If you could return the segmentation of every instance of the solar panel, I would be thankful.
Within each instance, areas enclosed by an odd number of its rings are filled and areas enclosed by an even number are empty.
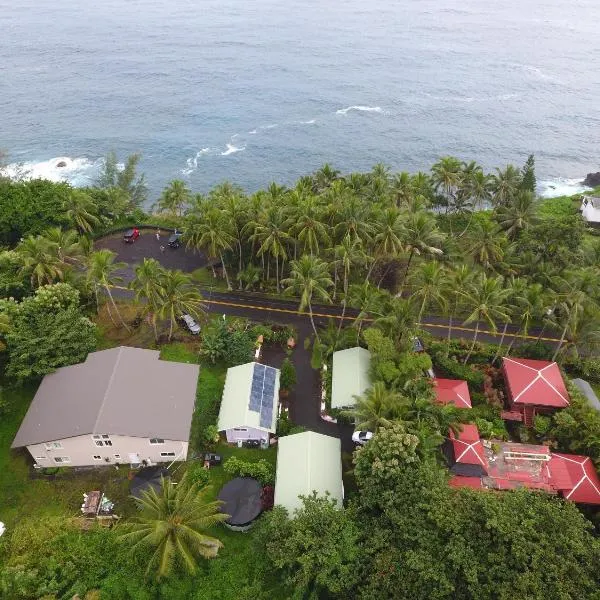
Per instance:
[[[260,414],[260,426],[266,428],[270,428],[272,424],[273,409],[275,393],[275,386],[277,371],[275,368],[258,364],[254,365],[252,382],[249,401],[249,409]]]

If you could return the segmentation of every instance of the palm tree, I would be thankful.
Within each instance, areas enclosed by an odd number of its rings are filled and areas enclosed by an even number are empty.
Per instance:
[[[341,240],[348,235],[354,240],[356,240],[366,247],[371,237],[374,228],[372,214],[365,202],[354,196],[345,197],[339,206],[333,203],[330,204],[329,210],[335,223],[334,232],[337,240]]]
[[[19,274],[30,279],[32,287],[38,287],[45,284],[50,284],[62,279],[63,281],[67,266],[60,259],[58,255],[58,248],[55,243],[41,236],[29,236],[20,242],[16,249],[16,253],[19,258],[21,265],[19,270]]]
[[[435,305],[442,311],[446,311],[448,304],[445,293],[445,291],[448,279],[445,268],[436,261],[421,264],[418,270],[414,272],[411,278],[411,282],[413,286],[413,296],[421,301],[416,323],[419,328],[426,306]]]
[[[398,393],[386,389],[385,384],[381,381],[377,381],[371,388],[361,396],[356,397],[356,403],[352,410],[347,412],[356,419],[355,428],[359,430],[366,430],[375,432],[381,427],[389,427],[397,420],[400,401],[400,397]]]
[[[200,250],[204,250],[212,257],[219,257],[227,284],[228,290],[232,289],[228,273],[223,256],[223,252],[231,249],[231,245],[234,239],[230,232],[230,225],[225,219],[222,212],[215,208],[208,211],[202,220],[191,223],[186,231],[185,237],[187,238],[186,246]],[[213,266],[213,276],[215,274]]]
[[[324,261],[317,257],[308,255],[304,255],[300,259],[291,262],[290,277],[283,280],[282,283],[286,286],[285,293],[292,293],[300,296],[300,301],[298,309],[299,312],[308,308],[311,322],[317,341],[319,338],[314,322],[312,308],[312,300],[315,297],[327,302],[332,302],[327,289],[333,286],[333,282],[330,277],[328,271],[328,266]]]
[[[170,322],[168,340],[171,340],[174,326],[177,318],[184,314],[189,314],[197,319],[205,316],[206,312],[203,302],[203,298],[200,292],[191,282],[190,276],[178,270],[166,270],[161,279],[161,286],[157,300],[158,315],[162,318],[168,318]]]
[[[493,333],[497,332],[497,320],[505,320],[509,318],[508,314],[505,308],[505,301],[509,292],[504,286],[504,281],[501,276],[489,277],[486,273],[482,273],[466,290],[461,293],[471,312],[465,320],[464,324],[476,323],[472,344],[464,360],[464,365],[468,361],[475,346],[479,331],[480,323],[482,321],[488,324]]]
[[[471,215],[465,229],[459,235],[460,238],[466,233],[470,226],[475,211],[480,210],[483,205],[491,199],[491,177],[485,174],[480,166],[473,163],[463,168],[463,185],[461,189],[462,192],[472,206]]]
[[[368,318],[377,317],[381,317],[384,304],[384,300],[388,294],[374,286],[367,281],[365,281],[361,284],[350,285],[347,296],[349,304],[359,310],[359,312],[352,325],[357,328],[357,344],[359,340],[362,327],[364,323]]]
[[[77,228],[80,233],[92,233],[94,226],[99,224],[100,220],[98,216],[97,207],[88,194],[80,190],[72,190],[64,204],[63,208],[66,217],[73,226]]]
[[[313,176],[314,188],[315,193],[319,193],[329,188],[334,181],[339,178],[340,172],[332,167],[326,162]]]
[[[101,249],[90,254],[88,258],[86,278],[88,283],[92,286],[95,296],[98,313],[100,309],[99,296],[101,290],[107,295],[112,306],[126,330],[129,331],[129,327],[125,323],[114,300],[111,290],[122,278],[116,275],[117,271],[124,269],[127,265],[122,262],[115,262],[116,254],[108,249]],[[106,306],[110,317],[116,326],[109,305]]]
[[[460,161],[453,157],[447,156],[442,158],[432,166],[431,171],[432,175],[431,179],[435,189],[442,192],[445,198],[447,207],[446,212],[453,207],[457,191],[462,179],[462,166]]]
[[[506,244],[506,239],[495,223],[487,219],[478,219],[470,235],[466,251],[471,258],[485,269],[489,270],[502,261]]]
[[[444,237],[437,227],[435,219],[431,214],[419,211],[408,215],[405,225],[405,232],[404,245],[409,254],[405,270],[400,287],[400,293],[402,292],[414,255],[422,255],[441,256],[443,252],[440,247]]]
[[[536,201],[533,193],[526,191],[519,191],[516,195],[510,198],[507,203],[499,206],[496,211],[496,218],[501,228],[505,232],[509,239],[514,239],[520,232],[525,230],[535,222],[536,212]]]
[[[189,204],[191,200],[191,193],[184,181],[180,180],[172,180],[163,191],[158,203],[159,212],[167,212],[174,216],[181,216],[185,206]]]
[[[151,487],[142,493],[141,498],[135,500],[140,512],[128,523],[119,527],[121,539],[131,545],[132,550],[142,550],[149,558],[146,575],[154,574],[158,580],[170,575],[174,566],[182,566],[190,574],[196,574],[198,567],[198,558],[214,558],[223,544],[216,538],[206,535],[205,531],[211,527],[228,519],[229,515],[219,512],[221,501],[205,502],[204,497],[208,489],[186,474],[178,484],[162,478],[159,492]]]
[[[240,289],[249,290],[253,290],[259,283],[261,278],[262,270],[260,267],[250,263],[243,270],[238,272],[236,276],[239,282]]]
[[[561,337],[561,341],[557,347],[553,356],[552,360],[557,360],[558,357],[572,356],[576,359],[580,358],[580,353],[584,352],[588,355],[596,355],[600,349],[600,321],[597,313],[586,309],[582,312],[573,311],[573,307],[569,307],[571,311],[560,314],[557,319],[557,325],[565,325]]]
[[[372,239],[373,257],[373,261],[370,269],[367,275],[368,280],[378,260],[386,257],[395,258],[403,251],[403,239],[405,235],[404,224],[404,217],[394,208],[385,208],[381,214],[377,215],[374,224],[374,234]]]
[[[461,264],[456,267],[445,281],[445,293],[449,298],[449,308],[448,315],[449,319],[447,339],[447,355],[449,352],[450,346],[449,346],[452,335],[453,320],[457,313],[463,297],[462,293],[469,285],[473,276],[473,271],[466,264]]]
[[[323,215],[324,211],[319,197],[315,196],[307,196],[309,197],[299,199],[297,206],[291,212],[291,216],[287,223],[290,232],[302,245],[302,252],[317,255],[319,254],[321,244],[328,245],[331,243],[328,227],[323,221]]]
[[[150,318],[154,333],[155,340],[158,341],[157,324],[157,314],[159,310],[162,287],[162,280],[165,274],[165,269],[161,266],[159,262],[151,258],[144,258],[142,263],[135,266],[135,276],[129,285],[130,289],[135,290],[135,298],[136,302],[145,301],[144,307],[144,311]]]
[[[221,207],[225,214],[225,218],[230,225],[230,229],[236,243],[238,251],[238,272],[242,270],[243,256],[242,244],[244,237],[243,232],[244,226],[248,219],[248,215],[246,208],[245,198],[242,190],[228,182],[225,182],[212,190],[210,194],[210,201]]]
[[[407,341],[412,337],[415,327],[415,307],[412,298],[408,299],[404,299],[399,297],[394,297],[389,299],[385,305],[381,315],[375,319],[374,324],[383,330],[386,335],[395,341],[397,349],[407,345]]]
[[[496,169],[497,173],[492,176],[493,202],[495,206],[500,206],[508,204],[511,199],[515,196],[521,184],[522,175],[520,170],[512,165],[508,165],[504,170]]]
[[[85,255],[84,248],[88,244],[84,240],[89,240],[89,238],[80,238],[78,234],[72,230],[63,231],[60,227],[53,227],[44,232],[43,237],[50,242],[51,246],[55,249],[59,260],[64,264],[81,263]]]
[[[394,175],[391,186],[392,188],[392,195],[394,199],[394,202],[397,208],[405,208],[411,205],[412,202],[415,195],[413,186],[413,182],[409,172],[404,171]]]

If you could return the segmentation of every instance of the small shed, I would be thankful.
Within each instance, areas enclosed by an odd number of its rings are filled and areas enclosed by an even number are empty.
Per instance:
[[[552,474],[552,483],[554,488],[561,493],[563,497],[577,503],[596,505],[600,505],[600,481],[591,458],[585,456],[556,453],[551,453],[550,470]]]
[[[369,375],[371,356],[369,351],[360,347],[356,347],[334,352],[332,370],[332,390],[331,407],[339,409],[353,407],[356,403],[355,396],[360,396],[371,387],[371,380]]]
[[[292,516],[295,510],[301,508],[302,504],[299,495],[308,496],[314,491],[320,496],[328,492],[331,498],[335,499],[339,507],[342,507],[344,493],[342,480],[341,443],[339,439],[314,432],[308,431],[279,438],[274,504],[284,506]]]
[[[450,429],[448,443],[446,444],[445,453],[450,465],[450,470],[456,475],[468,477],[481,477],[487,474],[488,466],[487,460],[483,446],[481,442],[478,429],[475,424],[462,424],[457,435]]]
[[[472,407],[468,385],[466,381],[460,380],[438,378],[434,378],[433,381],[436,402],[440,404],[452,404],[458,408],[470,408]]]
[[[276,432],[278,412],[280,374],[278,369],[255,362],[251,362],[228,369],[221,404],[218,421],[219,431],[224,432],[228,442],[234,443],[240,440],[268,440],[271,434]]]

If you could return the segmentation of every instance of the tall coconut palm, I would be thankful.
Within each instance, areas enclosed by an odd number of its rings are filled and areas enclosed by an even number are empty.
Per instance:
[[[522,175],[520,170],[514,166],[509,164],[504,170],[496,169],[496,174],[492,176],[492,187],[493,193],[492,198],[495,206],[500,206],[508,204],[513,197],[515,196],[521,185]]]
[[[492,269],[503,261],[506,244],[506,239],[495,223],[487,219],[482,219],[476,221],[469,236],[466,251],[469,256],[479,265],[487,270]]]
[[[468,200],[472,208],[471,215],[465,229],[459,235],[460,238],[467,232],[471,224],[473,218],[474,212],[480,210],[484,204],[488,202],[491,198],[491,191],[492,183],[491,176],[484,173],[480,165],[476,165],[467,171],[463,167],[463,184],[461,190],[464,195]]]
[[[573,306],[566,305],[563,310],[557,311],[556,324],[562,328],[561,340],[556,349],[552,359],[555,360],[570,356],[578,360],[582,352],[588,355],[596,355],[600,349],[600,321],[597,311],[584,310],[583,312],[574,310]]]
[[[412,179],[409,172],[403,171],[403,172],[395,174],[392,180],[391,189],[394,202],[397,208],[405,208],[411,205],[412,202],[415,195]]]
[[[19,270],[19,274],[24,277],[28,277],[33,288],[38,287],[42,285],[64,280],[65,274],[68,266],[59,259],[58,252],[58,248],[56,244],[41,236],[29,236],[20,242],[16,249],[16,253],[19,259],[21,266]]]
[[[334,232],[337,240],[341,240],[348,235],[354,240],[358,241],[366,248],[373,232],[374,227],[372,214],[366,203],[354,196],[347,196],[339,207],[330,206],[330,210],[335,223]]]
[[[333,286],[333,282],[329,275],[328,265],[321,259],[317,257],[308,255],[304,255],[298,260],[290,262],[290,276],[281,282],[286,286],[285,293],[292,293],[300,296],[298,311],[302,311],[308,308],[310,319],[317,341],[319,338],[314,322],[312,308],[312,302],[315,297],[326,302],[331,302],[331,298],[327,290]]]
[[[509,239],[514,239],[520,232],[525,230],[535,223],[536,215],[536,201],[533,193],[526,191],[519,191],[516,195],[510,198],[507,203],[499,206],[496,211],[496,218],[501,229],[505,232]]]
[[[448,298],[448,316],[449,320],[447,338],[447,355],[449,352],[450,346],[449,346],[452,335],[453,321],[457,314],[463,298],[462,292],[468,288],[473,276],[473,270],[464,264],[460,264],[450,273],[445,282],[445,294]]]
[[[165,269],[161,266],[159,262],[151,258],[144,258],[142,263],[135,266],[135,277],[128,286],[135,292],[135,300],[140,303],[143,302],[144,313],[149,317],[153,328],[155,340],[158,340],[157,323],[157,316],[160,306],[160,300],[162,288],[162,280],[165,274]]]
[[[471,346],[465,358],[464,363],[468,362],[476,343],[481,322],[487,323],[493,333],[497,333],[497,321],[506,320],[509,316],[505,308],[505,301],[509,292],[504,286],[504,279],[500,276],[490,277],[485,273],[481,273],[462,294],[466,304],[471,311],[463,323],[470,324],[475,322],[476,326]]]
[[[86,253],[84,249],[88,244],[89,237],[81,237],[73,230],[63,230],[59,227],[54,227],[45,231],[43,236],[55,249],[59,260],[65,264],[81,264]]]
[[[97,310],[100,310],[99,296],[101,292],[105,293],[109,299],[110,305],[107,303],[107,310],[112,321],[116,326],[110,307],[111,304],[114,310],[125,329],[129,331],[129,327],[125,323],[119,310],[114,300],[111,290],[116,284],[122,281],[122,277],[118,276],[117,272],[124,269],[127,265],[122,262],[115,262],[116,254],[108,249],[101,249],[90,254],[87,261],[87,265],[86,280],[93,288],[96,300]]]
[[[447,284],[448,278],[445,267],[436,261],[421,264],[418,269],[414,271],[410,280],[413,287],[413,297],[421,302],[416,322],[417,328],[420,326],[424,312],[426,308],[433,305],[445,313],[448,307],[448,303],[445,292]]]
[[[383,382],[377,381],[370,389],[361,396],[357,397],[355,406],[347,413],[355,418],[356,423],[355,425],[356,429],[375,432],[381,427],[389,427],[397,420],[399,407],[401,398],[397,392],[388,390]]]
[[[403,240],[405,235],[404,222],[405,217],[395,208],[386,208],[377,216],[374,222],[374,228],[371,242],[373,254],[373,261],[370,269],[367,275],[368,280],[378,260],[385,258],[397,258],[404,249]]]
[[[313,175],[314,190],[317,194],[329,188],[333,182],[339,178],[340,172],[327,163],[326,163]]]
[[[375,319],[374,324],[383,330],[387,336],[393,339],[397,348],[401,349],[407,346],[409,341],[414,334],[415,326],[415,306],[412,299],[406,299],[395,297],[389,299],[384,306],[381,316]]]
[[[423,212],[416,212],[408,215],[404,225],[404,245],[408,255],[407,262],[400,287],[400,293],[402,292],[406,280],[409,274],[409,270],[414,256],[426,255],[433,256],[441,256],[443,252],[440,247],[443,241],[444,236],[438,229],[435,219],[431,214]]]
[[[331,239],[328,225],[323,221],[324,210],[319,197],[313,195],[299,199],[298,203],[292,211],[287,223],[290,234],[300,243],[303,254],[318,255],[320,252],[321,244],[327,246],[331,244]]]
[[[342,291],[344,300],[348,292],[349,279],[352,268],[356,268],[365,264],[368,258],[359,242],[349,236],[345,236],[331,251],[333,261],[332,265],[334,270],[334,299],[336,291],[338,278],[338,272],[341,271]]]
[[[208,211],[201,220],[190,224],[185,234],[187,247],[205,251],[212,257],[218,257],[221,263],[227,284],[228,289],[232,289],[223,254],[227,250],[231,249],[234,238],[230,231],[230,224],[226,221],[222,212],[215,208]],[[213,275],[215,274],[213,266]]]
[[[188,314],[198,319],[205,317],[206,313],[202,295],[196,287],[192,284],[190,276],[178,270],[166,270],[161,279],[161,285],[157,300],[158,315],[162,318],[168,318],[170,323],[169,329],[168,340],[171,341],[174,326],[178,317],[184,314]]]
[[[66,218],[81,233],[91,233],[95,227],[99,224],[100,220],[98,216],[97,208],[90,196],[83,191],[74,189],[70,193],[63,206]]]
[[[242,190],[226,181],[212,190],[210,194],[210,200],[219,206],[224,213],[226,219],[230,226],[230,230],[236,244],[238,253],[238,272],[242,270],[243,266],[243,248],[244,234],[243,232],[245,224],[248,220],[247,205]]]
[[[135,499],[139,512],[132,520],[118,528],[119,537],[129,545],[133,551],[141,550],[148,559],[146,574],[161,579],[170,575],[175,567],[181,567],[193,575],[198,571],[198,558],[215,558],[223,544],[217,539],[206,534],[209,528],[228,519],[229,515],[220,512],[221,501],[205,502],[207,489],[186,474],[180,482],[176,484],[167,479],[161,479],[161,486],[158,491],[151,487],[142,493],[141,497]]]
[[[385,300],[389,295],[366,281],[361,284],[356,284],[349,286],[347,297],[350,305],[359,310],[359,312],[352,325],[357,328],[357,343],[359,342],[361,330],[365,320],[383,316],[383,308]]]
[[[185,207],[190,203],[192,196],[189,189],[184,181],[178,179],[171,181],[163,191],[158,202],[158,208],[160,212],[165,212],[169,213],[173,216],[181,216]]]
[[[447,156],[441,158],[438,162],[433,165],[431,169],[431,175],[432,182],[436,190],[441,191],[445,199],[447,208],[447,212],[453,207],[456,197],[457,190],[461,183],[462,177],[462,165],[460,161],[454,157]]]

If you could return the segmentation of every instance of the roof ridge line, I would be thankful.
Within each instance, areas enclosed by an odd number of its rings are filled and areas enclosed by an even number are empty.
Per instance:
[[[108,395],[113,383],[116,371],[120,361],[124,347],[119,345],[117,358],[115,362],[103,397],[102,402],[95,421],[94,424],[92,434],[97,433],[96,428],[103,412]]]

